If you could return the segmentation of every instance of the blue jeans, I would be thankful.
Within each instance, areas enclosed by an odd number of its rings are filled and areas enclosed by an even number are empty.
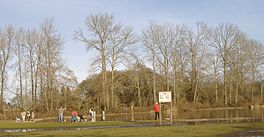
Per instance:
[[[62,122],[63,120],[63,114],[59,114],[58,117],[58,122]]]

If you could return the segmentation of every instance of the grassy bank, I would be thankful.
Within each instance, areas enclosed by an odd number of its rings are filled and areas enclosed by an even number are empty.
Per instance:
[[[52,131],[33,132],[23,133],[0,133],[0,136],[24,136],[26,137],[31,136],[35,136],[39,137],[44,136],[55,136],[53,137],[65,136],[69,137],[76,136],[83,137],[87,136],[98,137],[153,137],[161,137],[194,136],[198,136],[203,137],[207,136],[209,137],[218,136],[248,129],[264,129],[264,123],[240,123],[238,124],[213,124],[191,125],[182,125],[159,127],[141,127],[119,128],[93,129],[83,130],[74,130]],[[54,123],[50,122],[32,123],[24,123],[20,124],[7,122],[1,122],[0,127],[2,131],[2,129],[11,128],[15,129],[20,128],[44,128],[67,127],[73,127],[96,126],[109,126],[126,125],[133,124],[130,122],[107,122],[85,123]],[[139,123],[133,123],[136,124],[141,124]]]

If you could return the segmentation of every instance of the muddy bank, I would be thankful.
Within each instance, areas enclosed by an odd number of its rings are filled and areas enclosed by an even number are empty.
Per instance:
[[[245,129],[245,130],[237,132],[232,133],[230,134],[222,135],[219,137],[264,137],[264,129]]]

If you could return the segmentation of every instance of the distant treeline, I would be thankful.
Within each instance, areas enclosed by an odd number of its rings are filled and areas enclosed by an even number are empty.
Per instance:
[[[62,106],[77,110],[85,110],[91,107],[95,107],[101,110],[113,110],[123,106],[131,106],[145,107],[153,105],[158,99],[158,91],[172,91],[173,105],[176,106],[187,104],[192,104],[197,107],[204,106],[233,106],[263,104],[263,98],[262,94],[263,86],[264,47],[261,42],[250,38],[234,24],[221,24],[215,27],[208,26],[204,23],[197,23],[195,27],[191,27],[184,25],[178,25],[170,23],[160,23],[152,21],[148,25],[139,36],[135,34],[133,28],[116,22],[112,15],[99,13],[95,15],[91,15],[86,18],[83,28],[77,29],[74,35],[74,39],[84,45],[87,49],[96,51],[94,59],[91,64],[91,70],[94,70],[94,75],[88,76],[86,80],[77,85],[76,78],[71,70],[65,66],[61,57],[61,50],[63,43],[51,20],[47,20],[41,25],[39,29],[31,29],[15,28],[10,25],[0,30],[0,62],[1,70],[0,74],[1,86],[1,99],[4,100],[4,92],[10,92],[7,82],[11,69],[17,73],[13,84],[16,96],[13,100],[12,104],[21,108],[36,108],[40,111],[53,111],[60,106]]]

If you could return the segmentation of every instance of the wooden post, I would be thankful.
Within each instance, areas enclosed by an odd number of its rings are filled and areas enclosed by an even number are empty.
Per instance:
[[[263,107],[261,107],[261,112],[262,112],[261,116],[262,122],[264,122],[264,118]]]
[[[173,119],[172,114],[172,102],[171,100],[170,109],[170,122],[172,126],[173,122],[172,117]]]
[[[160,126],[161,126],[162,120],[162,112],[161,114],[162,107],[162,103],[159,104],[160,108],[159,115],[160,122]]]
[[[5,104],[3,102],[3,112],[4,120],[6,120],[6,115]]]
[[[261,87],[261,106],[263,103],[263,88],[264,82],[262,82]]]
[[[163,102],[164,103],[169,103],[170,102],[171,103],[170,106],[170,122],[172,125],[172,105],[171,95],[171,91],[166,91],[164,92],[159,92],[159,96],[160,110],[160,114],[159,112],[160,116],[160,125],[162,122],[162,115],[161,110],[162,112],[162,106],[161,108]]]
[[[134,105],[133,104],[135,103],[132,103],[131,108],[131,121],[134,121]]]

